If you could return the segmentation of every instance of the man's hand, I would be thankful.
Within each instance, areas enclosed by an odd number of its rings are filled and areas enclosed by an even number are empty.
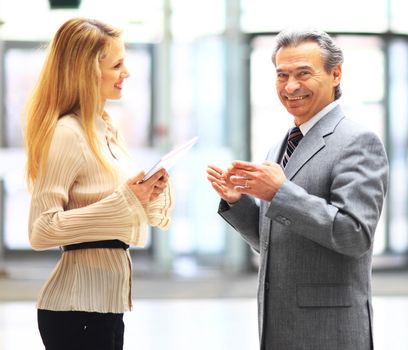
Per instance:
[[[266,201],[271,201],[286,179],[283,170],[279,164],[266,161],[260,165],[242,161],[233,161],[231,166],[228,170],[227,177],[232,185],[233,183],[235,191],[253,196]]]
[[[227,172],[222,169],[212,165],[209,165],[207,169],[207,178],[210,182],[212,186],[219,196],[227,202],[232,203],[237,202],[241,198],[241,194],[235,189],[233,184],[230,181],[228,177],[226,177]]]

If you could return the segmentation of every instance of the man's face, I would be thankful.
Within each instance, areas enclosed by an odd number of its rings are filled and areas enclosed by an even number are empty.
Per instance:
[[[340,83],[341,75],[341,65],[337,65],[329,74],[325,71],[320,49],[317,43],[311,42],[305,42],[296,47],[288,47],[279,49],[276,56],[276,72],[277,74],[276,87],[279,98],[290,114],[294,115],[296,125],[302,124],[311,118],[334,100],[334,88]]]

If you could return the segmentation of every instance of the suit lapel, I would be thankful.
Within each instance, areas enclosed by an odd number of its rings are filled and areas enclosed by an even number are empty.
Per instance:
[[[268,161],[279,163],[281,159],[282,158],[286,148],[286,141],[288,137],[288,135],[287,133],[280,143],[276,144],[270,151],[267,156],[267,160],[270,160]]]
[[[303,138],[291,156],[285,168],[285,175],[290,181],[302,167],[306,163],[318,152],[325,147],[325,136],[333,133],[336,126],[344,116],[339,105],[337,106],[316,123]]]

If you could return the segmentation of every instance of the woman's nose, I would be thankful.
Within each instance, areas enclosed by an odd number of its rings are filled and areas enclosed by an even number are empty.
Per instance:
[[[126,69],[120,73],[120,76],[122,79],[127,78],[130,76],[129,71]]]

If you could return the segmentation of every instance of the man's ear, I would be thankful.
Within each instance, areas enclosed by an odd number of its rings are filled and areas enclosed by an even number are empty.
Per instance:
[[[342,73],[342,66],[339,64],[333,68],[332,73],[334,86],[338,86],[340,84]]]

